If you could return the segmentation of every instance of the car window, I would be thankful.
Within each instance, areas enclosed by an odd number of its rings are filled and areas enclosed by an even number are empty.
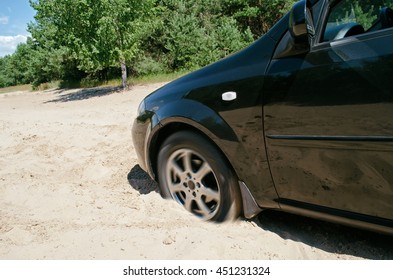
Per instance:
[[[393,27],[393,12],[391,8],[393,7],[393,0],[360,0],[356,1],[350,0],[342,0],[335,3],[330,10],[323,34],[322,42],[331,41],[378,30]]]

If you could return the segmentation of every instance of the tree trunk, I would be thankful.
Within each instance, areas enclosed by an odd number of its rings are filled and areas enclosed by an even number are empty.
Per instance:
[[[122,86],[123,90],[126,90],[128,85],[127,82],[127,68],[125,62],[126,61],[121,61],[120,64],[121,64],[122,80]]]

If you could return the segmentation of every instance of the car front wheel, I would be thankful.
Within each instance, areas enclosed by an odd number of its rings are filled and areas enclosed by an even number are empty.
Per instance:
[[[241,208],[241,198],[237,179],[232,169],[214,145],[198,134],[188,131],[181,131],[172,135],[165,140],[160,150],[158,157],[158,170],[160,190],[164,197],[171,197],[181,204],[188,211],[204,220],[210,220],[219,222],[227,220],[233,220],[239,216]]]

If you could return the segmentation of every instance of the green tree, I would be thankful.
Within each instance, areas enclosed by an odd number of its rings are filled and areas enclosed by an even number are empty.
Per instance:
[[[259,37],[268,31],[285,13],[289,11],[292,6],[297,0],[221,0],[224,13],[232,17],[238,21],[242,30],[250,28],[255,38]]]
[[[7,55],[9,56],[1,57],[0,58],[0,88],[6,87],[11,85],[11,83],[9,79],[9,76],[7,72],[8,68],[9,60],[11,56]]]
[[[250,29],[242,30],[238,29],[238,23],[232,18],[223,14],[222,0],[162,0],[157,2],[155,12],[154,20],[151,25],[152,29],[150,35],[145,38],[143,42],[144,50],[144,56],[151,57],[166,65],[160,68],[173,70],[184,69],[188,70],[204,66],[244,47],[253,41]]]
[[[28,43],[22,43],[17,46],[17,48],[13,55],[9,55],[1,59],[0,75],[1,85],[3,87],[8,86],[12,86],[22,84],[26,84],[30,83],[31,79],[30,65],[29,65],[31,57],[34,56],[32,52],[31,45]]]
[[[77,60],[79,69],[91,73],[96,73],[106,68],[118,65],[122,71],[123,88],[127,83],[127,73],[126,62],[135,57],[140,47],[139,43],[144,33],[144,23],[150,12],[153,4],[153,0],[55,0],[40,0],[36,1],[30,0],[30,4],[37,12],[34,23],[30,25],[30,31],[35,39],[41,43],[49,40],[55,42],[57,48],[64,47],[68,49],[73,59]]]
[[[29,60],[32,55],[32,52],[29,44],[19,44],[14,54],[10,58],[9,64],[9,68],[8,72],[10,77],[13,81],[14,85],[22,84],[26,84],[30,82],[29,67]]]

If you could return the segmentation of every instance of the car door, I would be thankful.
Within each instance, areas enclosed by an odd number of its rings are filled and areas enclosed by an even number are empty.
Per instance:
[[[324,1],[326,7],[317,15],[319,19],[313,44],[307,54],[298,56],[273,59],[269,68],[263,91],[264,97],[264,121],[267,150],[271,171],[279,197],[280,204],[335,214],[368,220],[372,216],[382,219],[393,219],[393,28],[381,24],[380,13],[385,3],[374,1],[344,1]]]

